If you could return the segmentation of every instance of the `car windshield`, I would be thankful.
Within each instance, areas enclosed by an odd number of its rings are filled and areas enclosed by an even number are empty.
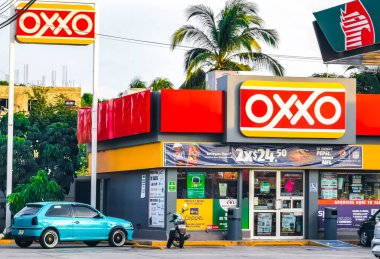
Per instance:
[[[21,211],[17,213],[17,217],[18,216],[35,215],[40,209],[43,206],[39,205],[26,205],[28,206],[24,207]]]

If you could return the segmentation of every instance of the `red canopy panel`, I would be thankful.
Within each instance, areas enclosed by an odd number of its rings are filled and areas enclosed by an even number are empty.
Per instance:
[[[150,111],[151,109],[150,90],[141,92],[119,98],[98,104],[98,141],[102,141],[117,138],[130,136],[145,133],[149,133],[151,129],[150,120]],[[91,116],[91,108],[86,108],[78,110],[78,143],[82,144],[91,142],[91,125],[92,121]]]
[[[356,135],[361,136],[380,136],[380,94],[357,94],[357,104],[356,109],[357,113],[356,124]]]
[[[161,132],[170,133],[224,133],[224,91],[189,90],[161,90]]]

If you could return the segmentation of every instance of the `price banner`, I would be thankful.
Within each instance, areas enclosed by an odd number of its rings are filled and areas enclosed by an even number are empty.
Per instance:
[[[226,145],[212,144],[190,143],[165,143],[164,166],[169,167],[219,166],[225,166],[240,167],[244,166],[255,167],[283,167],[314,168],[362,168],[362,146],[334,145],[335,146],[317,145],[298,145],[294,146],[284,145]]]

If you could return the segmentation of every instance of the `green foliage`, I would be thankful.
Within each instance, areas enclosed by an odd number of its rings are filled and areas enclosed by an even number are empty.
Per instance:
[[[50,180],[46,171],[39,170],[36,175],[31,177],[29,183],[20,185],[18,185],[14,192],[7,197],[7,203],[9,203],[11,211],[14,213],[16,213],[22,209],[27,203],[47,201],[54,201],[63,199],[63,194],[61,189],[59,185],[54,180]]]
[[[31,141],[21,137],[14,137],[13,162],[13,189],[18,184],[25,184],[29,179],[35,173],[37,169],[37,165],[34,156],[34,152]],[[5,193],[6,187],[7,163],[7,135],[0,135],[0,190]]]
[[[187,51],[185,55],[185,70],[187,73],[186,82],[182,85],[186,88],[204,88],[204,81],[202,73],[215,70],[249,71],[261,69],[266,69],[279,76],[283,76],[285,70],[278,61],[265,54],[261,53],[261,43],[265,43],[269,46],[274,47],[278,46],[279,38],[277,32],[271,29],[265,29],[263,20],[257,14],[257,7],[254,3],[244,0],[229,0],[218,15],[214,15],[213,11],[208,7],[204,5],[197,5],[189,7],[186,11],[186,17],[188,21],[192,20],[195,25],[191,24],[184,25],[175,32],[172,37],[172,50],[183,43],[189,43],[195,47]],[[203,79],[200,83],[199,79]]]
[[[86,146],[85,144],[81,144],[77,147],[79,148],[78,160],[80,167],[80,169],[76,171],[76,175],[79,176],[86,176],[90,175],[88,169],[88,158],[86,150]]]
[[[349,77],[354,78],[357,80],[357,93],[364,94],[380,94],[380,72],[379,70],[376,72],[366,71],[358,73],[352,73]]]
[[[130,86],[131,89],[138,88],[147,88],[147,86],[146,82],[142,81],[138,78],[136,78],[132,80],[129,86]]]
[[[85,93],[82,95],[81,102],[81,106],[82,108],[90,106],[92,106],[93,100],[93,95],[90,93]]]
[[[312,74],[312,77],[321,78],[346,78],[342,75],[338,75],[334,73],[316,73]]]
[[[171,82],[167,79],[162,77],[158,77],[151,83],[150,87],[152,91],[158,91],[164,89],[172,89],[173,87],[174,86],[172,82]]]
[[[9,85],[9,82],[7,81],[0,81],[0,85],[7,86]]]
[[[69,109],[65,106],[64,101],[67,97],[59,94],[51,105],[46,101],[46,95],[49,89],[40,87],[33,87],[31,92],[28,97],[34,101],[32,108],[28,116],[21,113],[15,115],[14,129],[15,133],[14,148],[13,173],[14,183],[23,184],[38,170],[46,170],[49,174],[49,178],[56,181],[62,188],[65,194],[69,193],[70,186],[76,176],[75,172],[81,168],[79,151],[76,137],[77,127],[77,110]],[[7,116],[4,116],[0,122],[0,190],[5,190],[6,172],[6,150]]]

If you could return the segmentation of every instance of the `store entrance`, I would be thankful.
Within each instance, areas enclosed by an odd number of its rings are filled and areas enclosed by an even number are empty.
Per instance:
[[[250,176],[250,213],[252,225],[251,228],[251,237],[254,239],[304,239],[304,171],[251,171]]]

